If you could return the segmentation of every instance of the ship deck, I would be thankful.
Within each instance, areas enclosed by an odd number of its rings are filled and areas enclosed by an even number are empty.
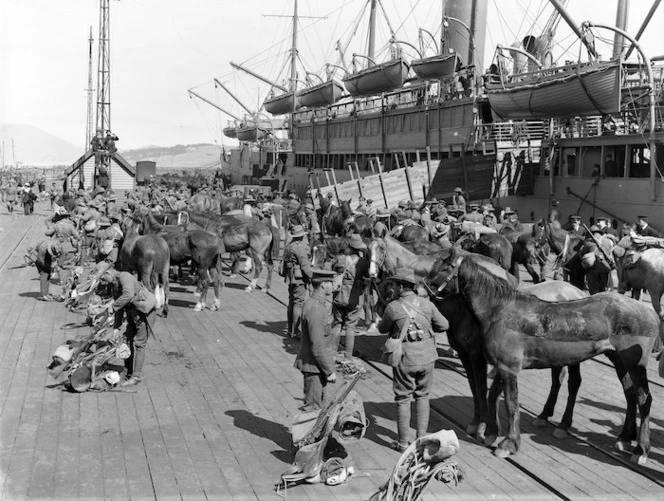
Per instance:
[[[276,274],[272,291],[245,293],[246,278],[227,278],[220,311],[194,312],[193,286],[173,284],[169,317],[156,319],[155,336],[149,342],[144,382],[134,392],[70,393],[55,387],[45,368],[56,347],[74,334],[84,332],[82,315],[67,311],[62,304],[35,301],[39,287],[35,268],[22,266],[24,249],[43,238],[45,204],[38,204],[36,216],[0,216],[0,499],[117,500],[150,500],[278,499],[274,486],[291,461],[289,426],[301,403],[302,376],[293,366],[297,344],[282,334],[286,321],[286,287]],[[430,431],[449,428],[457,433],[462,447],[455,458],[465,471],[465,481],[457,486],[432,481],[423,499],[565,499],[664,499],[664,386],[652,357],[649,372],[652,395],[652,450],[646,466],[631,465],[628,454],[615,451],[612,446],[623,422],[625,403],[620,384],[604,356],[582,364],[583,382],[579,395],[571,437],[560,440],[553,437],[553,425],[538,430],[530,424],[546,400],[550,379],[548,371],[532,370],[522,374],[520,387],[522,450],[507,460],[494,457],[491,451],[463,433],[472,409],[472,399],[460,360],[445,355],[446,338],[438,339],[441,355],[436,365]],[[346,446],[355,463],[355,475],[338,487],[304,484],[287,489],[288,500],[365,500],[388,478],[399,455],[388,446],[396,437],[396,411],[393,401],[391,372],[378,358],[382,337],[361,335],[357,342],[370,376],[356,384],[370,422],[365,438]],[[562,388],[556,421],[568,394]]]

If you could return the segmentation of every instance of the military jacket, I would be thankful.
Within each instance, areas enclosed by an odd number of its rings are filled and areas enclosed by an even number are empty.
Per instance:
[[[287,273],[285,277],[287,283],[292,284],[301,284],[308,283],[312,276],[313,272],[310,257],[310,249],[302,240],[297,240],[290,243],[286,248],[284,252],[284,264],[290,263],[290,268],[287,268]]]
[[[327,310],[325,297],[319,293],[315,293],[304,303],[302,318],[302,337],[299,352],[293,366],[304,373],[321,373],[327,376],[335,372],[334,361],[334,349],[331,339],[331,318]]]
[[[403,341],[403,355],[402,365],[408,366],[429,364],[437,359],[434,332],[446,331],[449,327],[448,321],[428,299],[417,296],[413,291],[405,291],[400,298],[389,303],[378,327],[379,332],[388,333],[391,338],[399,338],[405,321],[410,324],[408,331]],[[413,314],[412,320],[409,312]]]

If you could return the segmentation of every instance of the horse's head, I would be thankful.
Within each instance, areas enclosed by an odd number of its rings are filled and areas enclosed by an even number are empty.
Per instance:
[[[431,270],[423,279],[422,284],[432,300],[441,299],[450,294],[458,292],[457,276],[459,267],[465,257],[465,252],[454,246],[449,257],[440,258],[436,260]]]
[[[369,245],[370,266],[369,270],[369,274],[372,278],[376,278],[385,261],[386,253],[386,245],[384,239],[375,238],[371,241]]]
[[[352,198],[347,199],[349,200],[345,200],[341,201],[341,205],[342,215],[344,219],[344,220],[349,218],[353,213],[352,209],[351,208],[351,204]]]

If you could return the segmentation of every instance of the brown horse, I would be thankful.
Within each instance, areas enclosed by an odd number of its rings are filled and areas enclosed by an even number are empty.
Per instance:
[[[515,231],[509,226],[504,226],[500,229],[499,233],[507,238],[512,245],[513,250],[512,255],[512,265],[509,271],[519,280],[519,272],[518,265],[520,264],[524,266],[535,284],[544,281],[544,270],[550,250],[544,232],[544,222],[540,221],[533,224],[528,223],[523,225],[525,230],[521,232]]]
[[[482,255],[493,259],[504,269],[509,271],[512,267],[512,257],[513,249],[511,244],[506,237],[497,233],[482,234],[475,242],[473,235],[464,235],[456,242],[462,249]]]
[[[206,230],[213,233],[221,238],[227,252],[234,253],[245,251],[249,254],[254,264],[254,276],[246,290],[251,292],[257,285],[264,261],[267,267],[267,276],[265,289],[270,289],[273,267],[273,246],[279,242],[278,229],[265,224],[254,218],[241,214],[228,214],[221,216],[192,212],[188,212],[190,220]],[[231,272],[236,274],[238,266],[238,260],[234,260]]]
[[[341,206],[333,205],[329,206],[328,212],[323,216],[323,231],[325,235],[336,236],[343,236],[346,232],[346,223],[354,215],[350,207],[351,200],[341,201]]]
[[[585,271],[580,267],[570,270],[565,273],[562,272],[563,266],[570,261],[577,252],[579,245],[583,242],[583,238],[576,233],[567,231],[554,225],[549,222],[545,221],[543,226],[544,236],[551,250],[557,257],[554,266],[554,279],[559,279],[565,275],[572,284],[579,288],[584,288]]]
[[[164,289],[166,300],[163,309],[163,316],[166,317],[168,313],[169,281],[170,255],[169,247],[164,238],[158,235],[140,235],[139,231],[140,221],[129,217],[123,221],[123,228],[124,238],[121,244],[118,263],[118,269],[137,273],[139,279],[150,291],[154,292],[157,285],[161,285]]]
[[[200,297],[193,311],[201,311],[205,306],[209,286],[211,281],[213,286],[214,300],[212,307],[215,311],[219,309],[220,303],[220,293],[223,286],[222,264],[221,257],[225,252],[223,241],[217,236],[200,229],[187,229],[184,225],[172,226],[161,225],[156,221],[151,212],[141,215],[142,229],[141,233],[145,235],[153,234],[162,236],[169,246],[171,265],[179,266],[191,261],[199,280],[198,289]]]
[[[381,239],[377,238],[371,241],[369,246],[370,264],[370,268],[369,273],[371,277],[377,278],[382,270],[386,276],[393,276],[398,268],[408,268],[413,270],[416,276],[423,278],[429,273],[438,257],[430,255],[423,255],[417,254],[400,242],[392,237],[387,236]]]
[[[202,212],[212,212],[216,205],[215,201],[212,197],[205,193],[198,193],[191,197],[187,204],[189,209],[192,210]]]
[[[441,290],[456,277],[460,294],[480,324],[485,353],[489,362],[496,367],[498,377],[494,379],[489,400],[489,420],[487,428],[487,441],[494,441],[499,435],[496,400],[502,383],[505,399],[509,428],[507,435],[498,445],[493,453],[501,458],[517,452],[520,445],[518,389],[518,374],[524,369],[535,368],[560,367],[578,363],[603,353],[613,362],[619,379],[623,385],[627,406],[625,422],[616,445],[621,451],[629,446],[631,440],[637,439],[638,443],[633,452],[632,461],[641,464],[645,463],[650,449],[649,417],[652,398],[648,388],[647,363],[660,328],[659,318],[652,309],[639,302],[614,293],[601,293],[580,300],[550,303],[517,291],[507,275],[497,266],[488,267],[467,253],[453,249],[451,256],[443,262],[440,268],[442,282],[437,288]],[[641,418],[640,430],[637,435],[636,419],[637,407]]]

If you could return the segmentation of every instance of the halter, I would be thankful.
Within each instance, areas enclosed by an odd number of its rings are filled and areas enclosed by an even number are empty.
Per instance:
[[[427,284],[426,280],[423,280],[422,283],[430,296],[436,300],[440,300],[445,299],[440,294],[447,286],[452,280],[456,279],[458,274],[459,268],[464,259],[464,256],[458,256],[452,265],[452,270],[435,291]]]
[[[386,245],[383,239],[376,239],[371,243],[375,242],[378,247],[379,245],[382,251],[383,255],[383,257],[382,262],[378,263],[378,262],[374,257],[374,253],[370,251],[370,264],[376,265],[375,266],[377,270],[384,264],[386,253]]]

